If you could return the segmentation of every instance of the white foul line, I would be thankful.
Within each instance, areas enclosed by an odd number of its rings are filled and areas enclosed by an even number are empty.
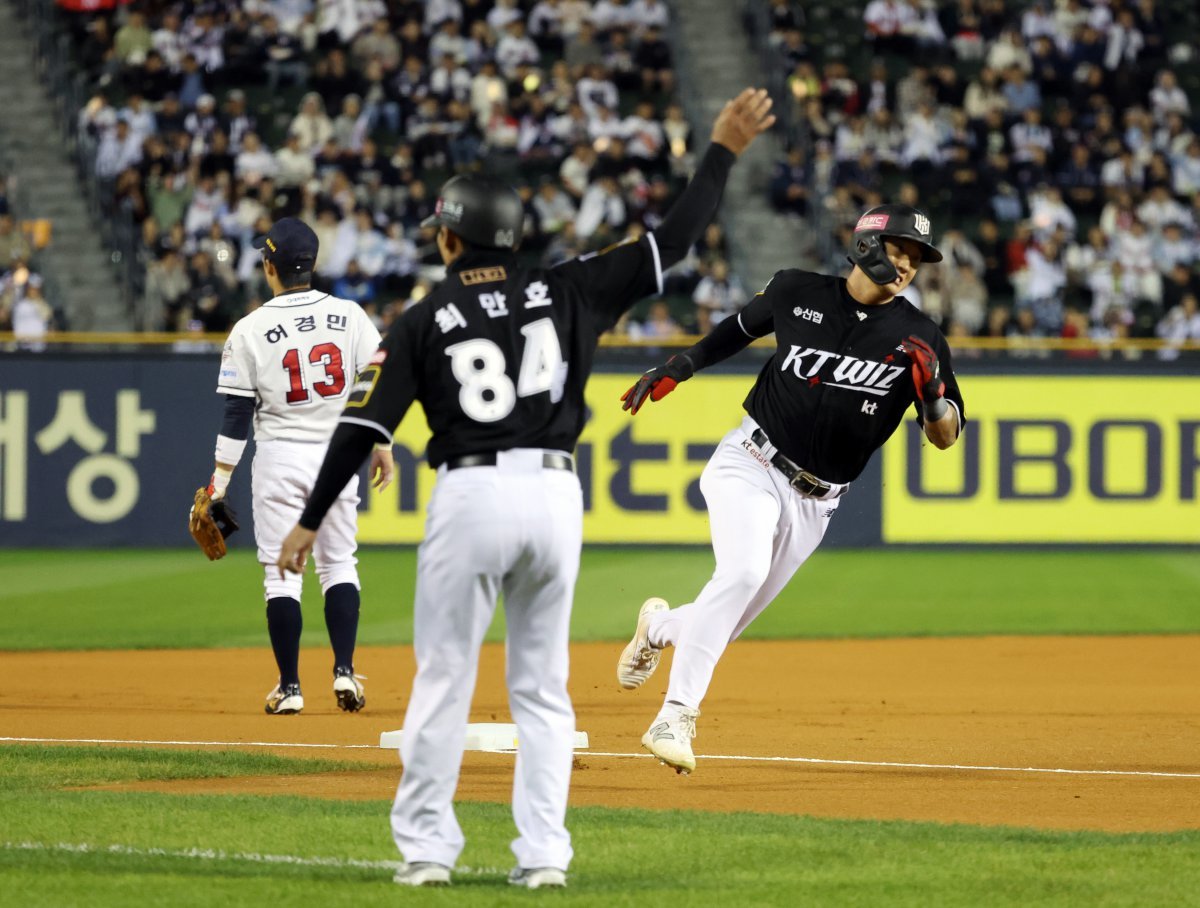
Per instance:
[[[241,862],[298,866],[374,869],[395,871],[405,865],[403,861],[373,861],[350,858],[316,857],[238,852],[233,853],[204,848],[166,849],[157,847],[141,848],[122,844],[50,843],[23,841],[0,843],[0,849],[14,851],[44,851],[60,853],[157,857]],[[506,872],[499,868],[457,866],[453,872],[457,875],[502,875]]]
[[[378,749],[377,745],[361,744],[307,743],[279,742],[221,741],[153,740],[121,739],[87,739],[65,738],[15,737],[0,737],[0,742],[35,743],[111,744],[130,745],[220,747],[268,747],[291,748],[332,749]]]
[[[735,761],[772,762],[893,768],[907,768],[949,770],[969,772],[1006,772],[1084,775],[1150,777],[1189,779],[1200,779],[1200,773],[1183,773],[1152,771],[1017,767],[964,764],[945,764],[881,761],[869,761],[800,757],[697,754],[697,761],[718,760]],[[653,757],[652,754],[635,754],[580,751],[582,755],[613,757]]]
[[[1032,767],[855,760],[805,757],[698,754],[698,759],[704,761],[776,762],[800,764],[941,770],[968,772],[1000,772],[1057,774],[1089,776],[1146,777],[1184,779],[1200,779],[1200,772],[1179,772]],[[63,738],[0,737],[0,742],[33,743],[147,745],[156,746],[243,747],[345,749],[379,749],[375,744],[355,744],[224,741],[170,741],[126,739],[85,739]],[[653,754],[577,750],[579,756],[596,757],[653,759]],[[495,750],[488,753],[515,753],[511,750]]]
[[[399,861],[368,861],[350,858],[304,857],[289,855],[246,853],[229,853],[214,849],[192,848],[174,850],[155,847],[143,848],[119,844],[106,845],[85,843],[46,843],[26,842],[4,842],[2,846],[5,850],[65,852],[79,854],[110,854],[127,856],[183,858],[217,861],[226,860],[270,864],[279,864],[343,868],[347,867],[396,870],[403,864]]]

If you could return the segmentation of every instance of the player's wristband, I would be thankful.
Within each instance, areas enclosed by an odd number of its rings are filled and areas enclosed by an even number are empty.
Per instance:
[[[923,416],[925,423],[937,422],[944,416],[948,409],[948,405],[944,397],[936,397],[934,399],[922,402]]]
[[[393,446],[391,442],[380,442],[382,443],[377,443],[374,447],[375,450],[382,451],[391,451]]]
[[[212,475],[208,489],[210,497],[214,499],[219,499],[224,497],[231,479],[233,471],[231,469],[227,469],[216,467]]]
[[[218,435],[215,450],[215,460],[219,463],[226,463],[236,466],[240,461],[247,443],[247,439],[237,439],[224,435]]]
[[[682,382],[691,378],[695,372],[695,367],[693,361],[687,352],[674,355],[670,358],[664,368],[664,374],[678,382]]]

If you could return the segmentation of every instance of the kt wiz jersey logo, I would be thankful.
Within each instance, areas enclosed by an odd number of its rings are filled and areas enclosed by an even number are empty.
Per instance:
[[[895,380],[906,371],[907,366],[900,366],[797,345],[790,345],[790,349],[779,369],[784,372],[791,371],[796,378],[804,380],[811,386],[820,383],[833,387],[879,396],[884,396],[892,390]],[[828,364],[833,365],[832,374],[820,375]]]

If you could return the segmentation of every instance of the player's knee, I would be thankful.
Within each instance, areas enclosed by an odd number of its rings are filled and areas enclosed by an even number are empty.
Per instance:
[[[534,718],[550,727],[565,727],[574,723],[574,712],[564,679],[561,686],[552,682],[534,683],[509,682],[509,696],[510,708],[515,716]]]
[[[532,702],[569,701],[567,689],[569,671],[565,666],[560,669],[555,667],[543,666],[533,673],[523,669],[519,674],[510,670],[506,676],[506,683],[509,691],[510,699]]]
[[[732,566],[723,566],[717,570],[714,580],[730,598],[749,600],[764,584],[769,573],[770,563],[760,565],[752,561]]]
[[[317,572],[323,593],[327,592],[331,587],[345,583],[349,583],[357,588],[361,588],[355,563],[336,563],[328,565],[318,565]]]
[[[283,577],[279,577],[279,569],[274,565],[265,565],[264,584],[265,593],[268,600],[278,598],[288,598],[300,600],[302,587],[302,575],[288,573]]]

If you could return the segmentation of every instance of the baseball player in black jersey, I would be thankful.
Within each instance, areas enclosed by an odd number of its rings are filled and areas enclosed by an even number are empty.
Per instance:
[[[723,108],[696,174],[656,232],[549,269],[524,267],[513,253],[524,216],[516,191],[480,180],[455,178],[442,188],[433,217],[448,278],[392,325],[372,364],[358,376],[304,513],[283,544],[279,570],[301,570],[317,529],[337,494],[380,438],[388,441],[413,401],[421,401],[432,435],[425,456],[438,473],[418,558],[414,629],[417,669],[400,745],[404,770],[391,815],[393,836],[406,861],[395,881],[410,885],[446,885],[465,841],[451,805],[460,769],[479,648],[501,593],[506,604],[508,697],[520,739],[513,794],[516,867],[508,880],[524,887],[563,886],[573,851],[564,822],[573,751],[574,716],[567,690],[569,617],[582,540],[582,495],[571,456],[585,421],[584,389],[599,337],[638,299],[661,291],[663,271],[682,258],[712,218],[735,157],[773,121],[766,91],[747,90]]]
[[[685,774],[696,767],[691,743],[700,706],[722,652],[764,610],[817,547],[842,496],[876,450],[892,435],[911,405],[929,440],[943,450],[957,441],[965,415],[946,340],[932,321],[901,296],[920,266],[943,258],[931,243],[931,222],[924,213],[904,205],[884,205],[865,212],[857,223],[849,256],[855,267],[847,279],[790,269],[778,272],[735,318],[725,319],[699,343],[642,376],[623,398],[625,408],[635,415],[647,399],[658,401],[697,371],[729,357],[760,337],[775,333],[777,350],[761,371],[744,404],[747,415],[722,441],[701,475],[716,563],[714,574],[694,602],[671,610],[661,598],[650,598],[640,609],[635,635],[618,660],[618,681],[627,690],[641,686],[657,666],[663,646],[676,646],[664,705],[641,742],[664,763]]]

